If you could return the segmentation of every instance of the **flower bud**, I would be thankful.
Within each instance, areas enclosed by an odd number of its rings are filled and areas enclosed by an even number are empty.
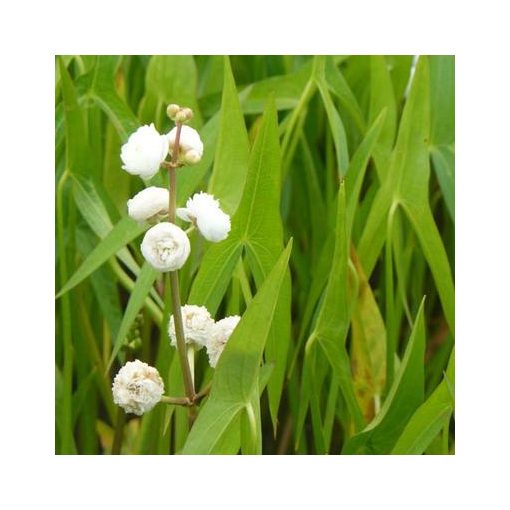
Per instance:
[[[185,153],[182,159],[185,164],[190,165],[197,164],[201,159],[201,154],[197,153],[199,152],[194,149],[191,149]]]
[[[175,116],[175,121],[181,123],[187,122],[193,118],[193,111],[189,108],[182,108]]]
[[[176,115],[178,114],[181,109],[179,105],[175,104],[171,104],[167,106],[167,110],[166,111],[168,116],[171,120],[175,120]]]

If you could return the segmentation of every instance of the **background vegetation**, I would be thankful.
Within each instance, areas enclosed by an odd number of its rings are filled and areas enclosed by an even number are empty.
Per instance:
[[[167,395],[183,395],[177,356],[166,335],[169,303],[161,277],[144,264],[138,247],[143,230],[126,216],[126,201],[145,184],[121,170],[120,146],[139,125],[153,122],[161,133],[172,128],[164,112],[168,102],[189,106],[196,112],[191,125],[199,130],[206,147],[201,164],[178,171],[178,198],[180,205],[196,190],[210,190],[232,216],[233,229],[227,241],[211,246],[193,234],[191,257],[181,273],[181,293],[185,302],[206,305],[215,316],[246,312],[233,344],[216,370],[212,395],[205,402],[190,434],[185,409],[160,405],[141,418],[129,414],[123,427],[122,454],[184,453],[445,454],[454,452],[453,412],[454,408],[454,58],[447,56],[420,57],[414,73],[412,56],[127,56],[68,56],[56,58],[55,143],[56,183],[56,338],[55,361],[57,453],[110,453],[119,415],[111,399],[111,380],[124,360],[138,358],[157,367],[164,379]],[[196,365],[198,386],[206,386],[213,374],[202,352]],[[259,368],[256,356],[263,350],[265,362]],[[163,185],[163,173],[150,182]]]

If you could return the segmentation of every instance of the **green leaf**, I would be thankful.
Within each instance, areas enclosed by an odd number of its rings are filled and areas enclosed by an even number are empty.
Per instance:
[[[378,174],[382,183],[386,177],[394,143],[397,127],[397,106],[391,78],[385,57],[381,55],[370,56],[371,67],[370,76],[370,112],[369,119],[372,123],[383,110],[387,112],[381,134],[374,152],[374,157]]]
[[[232,220],[232,229],[227,240],[211,246],[205,255],[192,287],[188,302],[206,306],[214,315],[227,289],[235,267],[244,247],[257,287],[259,287],[269,272],[281,251],[283,244],[283,229],[280,214],[281,160],[278,138],[278,128],[274,101],[269,101],[250,158],[248,175],[241,202]],[[268,388],[271,413],[275,424],[283,383],[290,332],[290,278],[286,277],[280,300],[277,307],[276,317],[266,348],[266,362],[274,362],[275,366]]]
[[[276,307],[287,269],[292,244],[290,241],[258,292],[247,308],[241,320],[226,345],[215,370],[210,396],[202,408],[196,421],[192,428],[182,451],[183,454],[204,454],[211,453],[237,415],[248,405],[253,405],[253,393],[258,390],[258,382],[263,351],[275,314]]]
[[[206,253],[192,287],[189,295],[188,302],[205,306],[213,316],[215,314],[227,289],[234,270],[238,262],[242,252],[242,244],[235,238],[232,231],[228,238],[222,242],[211,246]],[[235,216],[232,221],[233,231],[235,224]]]
[[[87,222],[94,233],[103,240],[113,228],[113,224],[93,181],[82,176],[78,175],[72,175],[74,196],[76,204],[82,215]],[[119,249],[119,258],[136,276],[139,271],[139,266],[126,248]]]
[[[325,66],[325,78],[330,90],[337,96],[341,104],[345,110],[351,116],[360,132],[363,133],[366,129],[364,117],[356,98],[339,69],[336,67],[332,58],[327,58]]]
[[[66,166],[69,172],[73,173],[82,173],[86,174],[89,167],[88,163],[90,160],[88,156],[89,148],[85,117],[83,110],[78,103],[78,95],[74,84],[61,58],[58,58],[59,63],[61,78],[64,109],[66,152]]]
[[[420,454],[424,452],[444,426],[448,424],[454,409],[454,400],[448,385],[454,381],[455,377],[455,356],[453,351],[452,353],[444,379],[436,389],[430,396],[416,411],[409,421],[394,447],[391,454]]]
[[[70,278],[56,296],[58,298],[70,290],[81,282],[90,275],[104,263],[113,256],[123,247],[142,233],[144,229],[137,224],[134,220],[126,216],[118,222],[106,236],[94,249]]]
[[[293,73],[280,76],[276,76],[253,83],[246,89],[247,93],[242,103],[243,112],[247,114],[260,113],[264,110],[267,103],[267,99],[270,95],[274,95],[276,107],[279,110],[293,109],[297,106],[310,76],[311,65],[303,65],[299,70]]]
[[[349,241],[347,237],[346,222],[345,186],[342,182],[338,193],[337,216],[335,234],[335,246],[330,274],[323,300],[311,338],[316,337],[330,363],[347,405],[349,412],[358,431],[363,424],[363,417],[355,396],[349,359],[345,345],[350,322],[347,287],[348,273],[348,251]]]
[[[449,145],[453,143],[455,138],[455,56],[451,55],[434,55],[428,57],[430,63],[431,111],[431,120],[430,143],[434,145]]]
[[[349,167],[345,181],[347,202],[346,217],[347,232],[349,238],[354,221],[355,212],[358,206],[359,198],[369,159],[373,152],[382,129],[386,114],[386,110],[382,110],[369,129],[353,156],[349,164]]]
[[[146,74],[146,93],[142,105],[141,117],[144,121],[153,122],[160,128],[164,118],[166,123],[166,108],[168,104],[173,103],[193,109],[194,115],[191,125],[197,127],[203,124],[196,97],[197,85],[197,73],[193,55],[156,55],[151,57]]]
[[[90,282],[102,314],[109,326],[111,335],[115,336],[120,326],[122,319],[122,312],[117,285],[117,281],[110,267],[104,266],[92,273]],[[78,228],[76,231],[76,242],[78,250],[83,257],[88,257],[95,247],[97,241],[95,235],[87,228]]]
[[[212,174],[209,183],[209,192],[219,199],[222,209],[229,214],[234,213],[240,201],[245,183],[248,168],[249,152],[249,142],[243,115],[240,105],[228,56],[224,59],[224,77],[223,94],[221,110],[221,120],[216,151],[216,155]]]
[[[349,157],[346,134],[342,120],[332,100],[326,81],[324,68],[325,62],[323,57],[316,57],[316,69],[314,74],[316,83],[325,107],[335,147],[337,163],[337,172],[340,178],[344,178],[347,173]]]
[[[142,267],[135,284],[135,286],[131,294],[116,338],[114,344],[108,365],[107,370],[110,368],[126,337],[144,302],[152,287],[155,280],[159,273],[155,270],[146,262]]]
[[[260,413],[259,387],[258,382],[252,391],[252,395],[249,402],[244,407],[241,412],[240,419],[241,435],[240,433],[241,445],[241,451],[243,455],[258,455],[262,454],[262,437]]]
[[[353,437],[346,443],[342,453],[347,454],[385,454],[390,452],[410,418],[423,401],[424,397],[424,364],[425,342],[424,305],[424,299],[420,306],[400,368],[386,399],[379,413],[371,423],[360,433]]]
[[[280,215],[281,157],[278,136],[278,129],[276,109],[273,101],[269,100],[257,138],[250,157],[250,168],[242,200],[238,210],[238,220],[243,226],[240,233],[240,240],[245,245],[246,254],[257,288],[262,284],[276,261],[283,247],[283,227]],[[290,274],[285,279],[275,313],[275,320],[267,342],[265,354],[266,362],[271,362],[275,364],[272,376],[268,384],[269,405],[274,427],[276,428],[276,422],[283,384],[290,336],[290,303],[291,299]]]
[[[428,148],[429,122],[429,78],[427,57],[420,57],[413,81],[410,94],[404,110],[395,147],[392,154],[387,177],[375,196],[358,248],[358,253],[363,267],[369,279],[385,240],[388,214],[395,204],[402,206],[409,218],[421,243],[422,249],[432,272],[446,318],[450,328],[454,332],[454,290],[451,272],[446,252],[433,217],[428,200],[428,188],[430,172]]]
[[[120,57],[112,55],[101,55],[96,57],[96,61],[89,95],[108,117],[115,128],[121,140],[125,142],[131,133],[133,133],[140,125],[139,121],[124,100],[119,96],[115,87],[115,74],[119,65]]]
[[[455,164],[454,160],[455,158],[453,148],[446,146],[441,146],[437,147],[431,146],[431,154],[433,165],[449,214],[453,221],[455,221],[455,181],[454,170]]]

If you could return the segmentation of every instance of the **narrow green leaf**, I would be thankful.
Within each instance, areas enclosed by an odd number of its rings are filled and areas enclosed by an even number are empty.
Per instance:
[[[455,181],[454,170],[455,165],[454,158],[455,160],[454,152],[451,147],[445,146],[437,146],[439,147],[430,146],[431,154],[433,165],[449,214],[453,221],[455,221]]]
[[[262,438],[260,414],[260,401],[258,383],[255,388],[254,388],[249,402],[244,407],[241,413],[241,452],[245,455],[258,455],[262,454]]]
[[[231,423],[242,409],[252,402],[253,392],[258,390],[258,380],[263,351],[273,320],[281,288],[286,274],[292,244],[290,241],[262,286],[247,308],[240,322],[226,345],[215,370],[210,396],[202,408],[183,449],[182,454],[206,454],[211,452]]]
[[[118,222],[106,236],[94,249],[70,278],[56,296],[58,298],[70,290],[81,282],[90,275],[104,263],[113,256],[123,247],[143,232],[143,228],[134,221],[130,217],[126,216]]]
[[[428,57],[430,64],[431,104],[431,124],[430,143],[434,145],[449,145],[454,142],[455,132],[455,55],[434,55]]]
[[[115,74],[120,62],[120,57],[113,55],[101,55],[97,56],[89,95],[104,112],[109,118],[116,130],[122,142],[125,142],[131,133],[135,131],[140,125],[139,121],[126,103],[119,95],[115,87]]]
[[[328,57],[326,60],[325,69],[325,79],[330,89],[338,98],[345,111],[349,113],[361,133],[365,132],[366,127],[364,117],[356,98],[340,70],[336,67],[332,58]]]
[[[248,175],[244,193],[236,217],[243,227],[240,233],[240,239],[245,246],[246,254],[257,288],[259,288],[271,270],[283,247],[283,228],[280,212],[281,166],[281,156],[278,135],[277,113],[274,102],[271,98],[267,104],[262,123],[251,154]],[[276,422],[283,384],[290,337],[290,303],[291,305],[290,274],[285,278],[275,314],[275,319],[266,345],[265,356],[266,362],[271,362],[275,365],[268,387],[269,405],[274,428],[276,429]]]
[[[397,106],[391,78],[387,62],[384,56],[380,55],[370,56],[370,112],[369,119],[371,123],[378,117],[382,110],[386,110],[386,115],[384,124],[378,142],[374,151],[374,157],[378,174],[383,183],[388,173],[388,167],[395,139],[397,127]]]
[[[323,57],[316,57],[316,63],[315,80],[323,102],[327,115],[335,147],[337,166],[337,172],[340,179],[345,177],[348,169],[349,157],[346,135],[344,125],[331,97],[328,86],[326,82],[324,69],[325,63]]]
[[[219,199],[222,209],[229,214],[233,214],[237,208],[242,195],[248,169],[249,151],[249,142],[243,115],[240,105],[230,64],[229,58],[225,56],[224,65],[224,75],[223,94],[221,110],[221,120],[216,151],[216,155],[213,169],[209,184],[209,192]]]
[[[442,306],[450,328],[454,332],[454,290],[451,271],[445,249],[433,218],[428,199],[430,169],[428,148],[429,124],[429,79],[428,62],[426,57],[420,57],[413,81],[410,94],[404,110],[395,147],[393,151],[387,177],[376,195],[365,226],[358,248],[359,256],[366,274],[370,277],[385,240],[387,217],[394,204],[401,204],[410,219],[418,237],[437,286]]]
[[[257,287],[260,286],[276,261],[283,245],[283,229],[280,214],[281,160],[278,138],[278,130],[276,113],[274,102],[269,100],[250,158],[246,184],[240,204],[232,219],[232,229],[227,240],[211,246],[205,255],[192,287],[188,302],[206,306],[214,315],[226,291],[233,272],[244,247]],[[266,362],[275,362],[275,367],[268,386],[271,414],[275,425],[283,383],[290,333],[290,277],[287,275],[277,308],[275,321],[266,346]]]
[[[149,293],[158,274],[147,262],[142,267],[135,284],[135,286],[130,296],[123,319],[113,346],[112,352],[108,363],[107,370],[110,368],[125,339],[130,328],[144,303],[145,299]]]
[[[444,426],[448,424],[454,408],[454,401],[448,387],[449,381],[454,381],[455,361],[455,356],[453,351],[452,353],[445,378],[430,396],[416,411],[409,421],[394,447],[391,454],[421,454],[424,452]]]
[[[349,167],[345,181],[347,202],[346,217],[346,221],[348,236],[349,238],[351,232],[362,186],[366,171],[369,159],[373,152],[385,121],[386,111],[384,108],[373,122],[349,163]]]
[[[317,337],[330,363],[345,400],[356,429],[359,430],[363,424],[363,417],[355,396],[349,359],[345,345],[350,322],[347,287],[348,273],[348,242],[346,226],[345,186],[342,182],[338,193],[337,218],[335,233],[335,245],[330,275],[323,300],[312,335]]]
[[[74,173],[87,173],[89,159],[88,155],[89,149],[85,118],[83,110],[78,103],[78,94],[75,86],[61,58],[58,58],[61,77],[62,91],[64,110],[65,130],[66,152],[66,166],[69,172]]]
[[[110,217],[100,197],[95,185],[92,180],[79,175],[72,175],[74,199],[80,212],[89,225],[93,232],[102,239],[106,237],[113,227]],[[119,249],[119,258],[136,276],[139,272],[139,267],[129,251],[125,248]]]
[[[203,259],[198,273],[193,283],[188,300],[189,303],[197,304],[205,306],[213,316],[215,314],[228,287],[229,281],[242,253],[242,245],[234,237],[232,231],[226,241],[210,246]],[[235,217],[232,221],[234,228],[235,222]]]

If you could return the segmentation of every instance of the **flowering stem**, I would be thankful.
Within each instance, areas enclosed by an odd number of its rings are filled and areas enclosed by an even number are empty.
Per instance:
[[[117,413],[117,417],[114,436],[111,453],[113,455],[119,455],[121,450],[122,441],[124,425],[126,416],[124,410],[119,407]]]
[[[170,283],[172,298],[172,304],[176,337],[177,348],[179,355],[183,376],[185,392],[188,399],[193,402],[195,397],[195,393],[192,374],[188,361],[185,342],[183,324],[181,310],[181,302],[180,297],[178,271],[172,271],[170,274]],[[177,199],[176,188],[176,169],[178,165],[178,157],[180,136],[182,124],[176,122],[176,134],[173,149],[171,165],[167,165],[169,174],[169,221],[175,224],[176,214],[176,203]]]
[[[178,397],[162,396],[161,398],[161,402],[167,404],[173,405],[190,406],[194,404],[186,397]]]

